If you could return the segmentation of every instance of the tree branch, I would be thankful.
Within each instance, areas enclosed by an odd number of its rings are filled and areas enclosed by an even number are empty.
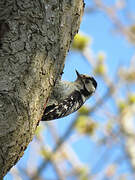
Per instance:
[[[1,0],[0,3],[0,78],[1,76],[0,83],[0,180],[6,174],[13,165],[19,160],[27,146],[34,136],[35,130],[39,122],[44,109],[43,105],[44,105],[57,79],[63,70],[65,58],[70,46],[72,40],[75,34],[78,30],[83,12],[83,6],[84,8],[83,0],[61,1],[58,0],[54,1],[43,1],[37,0],[33,1],[29,0],[17,0]]]

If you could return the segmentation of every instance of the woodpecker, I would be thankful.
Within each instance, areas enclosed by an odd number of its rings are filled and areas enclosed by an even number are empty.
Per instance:
[[[97,87],[97,83],[95,79],[92,77],[87,75],[81,74],[76,70],[77,78],[74,82],[70,82],[66,81],[58,80],[55,85],[51,95],[49,99],[49,101],[44,111],[41,121],[46,121],[53,120],[64,117],[78,110],[85,102],[88,99],[92,96],[95,91]]]

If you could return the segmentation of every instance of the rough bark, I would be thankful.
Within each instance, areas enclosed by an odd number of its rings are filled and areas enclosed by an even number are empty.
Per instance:
[[[63,70],[65,58],[70,46],[72,40],[79,27],[84,5],[83,0],[27,0],[1,0],[0,3],[0,179],[13,167],[23,154],[25,149],[32,139],[37,126],[39,122],[44,109],[44,105],[54,85],[56,80],[60,75]]]

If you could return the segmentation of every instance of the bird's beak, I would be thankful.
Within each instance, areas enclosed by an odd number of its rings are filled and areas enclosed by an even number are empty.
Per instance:
[[[76,69],[77,78],[80,78],[81,76],[77,70]]]

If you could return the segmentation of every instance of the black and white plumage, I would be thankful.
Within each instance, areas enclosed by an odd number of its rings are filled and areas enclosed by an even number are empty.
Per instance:
[[[60,81],[57,82],[52,93],[46,108],[44,112],[41,120],[43,121],[47,121],[56,119],[64,117],[76,111],[84,104],[86,100],[90,98],[95,91],[97,86],[97,83],[93,77],[87,75],[79,74],[76,70],[77,78],[74,82]]]

